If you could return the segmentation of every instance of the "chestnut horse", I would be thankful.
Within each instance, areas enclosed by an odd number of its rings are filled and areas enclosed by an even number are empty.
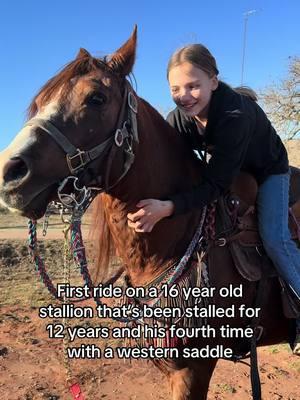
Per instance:
[[[201,210],[194,210],[184,215],[164,219],[157,224],[151,233],[137,233],[127,226],[127,213],[136,211],[136,203],[142,198],[164,198],[172,193],[189,190],[200,178],[199,161],[181,136],[144,100],[136,96],[138,111],[136,115],[138,138],[133,135],[126,136],[122,132],[124,117],[128,107],[124,107],[124,90],[129,85],[126,79],[134,65],[136,46],[136,28],[128,41],[110,57],[102,60],[93,57],[84,49],[80,50],[75,60],[71,62],[59,73],[44,85],[29,107],[29,117],[34,119],[25,125],[7,149],[2,152],[0,157],[0,188],[1,204],[32,219],[42,218],[50,201],[56,199],[59,182],[84,165],[84,170],[80,175],[81,182],[86,185],[104,185],[106,192],[94,200],[104,211],[105,223],[101,228],[105,234],[102,238],[102,255],[109,255],[112,243],[126,268],[127,273],[133,286],[141,286],[150,282],[182,257],[192,238],[201,217]],[[204,358],[190,359],[181,358],[165,360],[162,368],[169,378],[173,400],[206,400],[210,380],[217,362],[216,358]],[[218,288],[232,284],[236,286],[243,285],[243,298],[214,298],[215,305],[225,308],[235,304],[238,308],[242,303],[249,307],[253,306],[257,284],[244,280],[236,271],[228,247],[214,247],[211,252],[209,271],[210,286]],[[278,284],[274,279],[266,283],[260,323],[265,328],[259,344],[266,345],[278,343],[288,338],[288,322],[283,315]],[[223,339],[219,337],[210,339],[194,338],[188,342],[188,346],[201,348],[206,345],[225,344],[238,353],[237,338]],[[226,324],[236,327],[246,327],[247,320],[236,318],[215,318],[210,325],[216,328]],[[77,152],[75,156],[65,156],[71,142],[75,149],[86,151],[96,148],[96,156],[90,153],[86,162],[84,153]],[[105,145],[115,136],[118,143],[113,152]],[[52,128],[60,134],[48,134]],[[62,144],[62,136],[67,139],[67,144]],[[130,165],[128,169],[124,174],[124,165]],[[136,104],[131,104],[131,108],[135,109]],[[134,129],[129,126],[126,131]]]

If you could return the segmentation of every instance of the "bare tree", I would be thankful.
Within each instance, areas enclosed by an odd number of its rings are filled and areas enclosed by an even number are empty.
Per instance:
[[[289,140],[297,137],[300,133],[300,57],[296,56],[290,58],[287,78],[280,81],[278,84],[274,84],[267,87],[264,90],[260,95],[260,99],[269,118],[279,134],[285,139]]]

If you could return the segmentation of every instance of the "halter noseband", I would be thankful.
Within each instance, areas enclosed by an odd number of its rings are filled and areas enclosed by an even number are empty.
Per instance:
[[[81,150],[73,145],[60,130],[49,121],[36,117],[29,120],[24,126],[33,126],[41,128],[44,132],[48,133],[63,150],[66,154],[66,159],[69,170],[71,174],[76,176],[85,170],[86,165],[97,159],[103,160],[106,155],[110,151],[108,163],[108,168],[106,172],[105,187],[98,190],[103,191],[107,191],[117,184],[128,172],[134,160],[134,155],[132,147],[133,140],[138,144],[137,117],[137,100],[131,89],[129,82],[125,80],[125,90],[124,97],[117,124],[117,128],[112,136],[90,150]],[[122,146],[125,153],[125,160],[122,173],[113,185],[108,184],[110,170],[115,153]],[[128,115],[126,116],[126,109]]]

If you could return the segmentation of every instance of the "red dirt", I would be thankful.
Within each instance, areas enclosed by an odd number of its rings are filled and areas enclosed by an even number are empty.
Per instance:
[[[46,327],[47,322],[38,318],[37,307],[26,307],[17,302],[17,306],[8,301],[2,301],[0,316],[0,400],[67,400],[72,398],[67,390],[63,360],[62,344],[60,339],[49,339]],[[71,360],[72,372],[81,385],[85,400],[118,400],[171,399],[166,379],[152,364],[145,361],[125,361],[117,359],[101,360]],[[286,344],[258,349],[258,353],[263,400],[300,400],[299,374],[300,370],[300,358],[292,355]],[[208,400],[251,400],[249,367],[239,363],[235,364],[220,360],[217,366],[210,385]],[[18,289],[16,280],[18,271],[12,272],[19,263],[22,269],[25,264],[22,247],[18,249],[13,239],[22,239],[27,236],[26,229],[5,229],[0,232],[0,239],[5,239],[0,256],[0,273],[2,272],[0,283],[1,292],[6,293],[5,289],[13,287],[14,291],[8,291],[7,300],[16,295]],[[63,238],[60,230],[48,230],[48,239]],[[28,270],[20,270],[20,279],[26,280]],[[51,253],[50,260],[56,261],[57,254]],[[55,244],[52,248],[58,251]]]
[[[26,309],[15,306],[5,306],[1,311],[0,336],[1,340],[0,351],[0,379],[1,399],[6,400],[66,400],[71,398],[67,391],[63,361],[62,343],[60,339],[49,339],[46,327],[47,322],[38,318],[36,309]],[[110,360],[81,360],[71,360],[72,371],[81,385],[85,400],[96,400],[100,399],[111,400],[166,399],[171,398],[166,380],[162,374],[150,363],[143,361],[135,361],[131,362],[116,359]],[[277,347],[259,349],[260,373],[264,400],[298,400],[300,396],[299,374],[300,370],[300,360],[282,345]],[[209,400],[225,400],[229,399],[246,400],[251,399],[249,377],[249,368],[243,364],[220,361],[217,367],[210,386]]]
[[[0,229],[0,240],[11,240],[15,239],[22,240],[26,240],[28,236],[28,234],[27,229],[13,228],[9,228],[7,229]],[[39,234],[39,240],[43,240],[48,239],[46,240],[60,239],[63,237],[61,229],[48,229],[46,238]],[[82,233],[84,238],[88,236],[88,231],[83,229]]]

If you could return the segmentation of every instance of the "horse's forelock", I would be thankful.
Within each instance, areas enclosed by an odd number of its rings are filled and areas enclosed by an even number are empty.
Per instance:
[[[37,99],[39,99],[39,105],[44,105],[53,99],[59,91],[61,99],[65,98],[72,86],[73,79],[87,74],[93,71],[100,69],[107,72],[113,73],[112,69],[109,66],[104,60],[87,55],[86,57],[78,58],[69,63],[56,75],[47,81],[34,98],[28,108],[27,113],[28,118],[32,118],[37,112]]]

